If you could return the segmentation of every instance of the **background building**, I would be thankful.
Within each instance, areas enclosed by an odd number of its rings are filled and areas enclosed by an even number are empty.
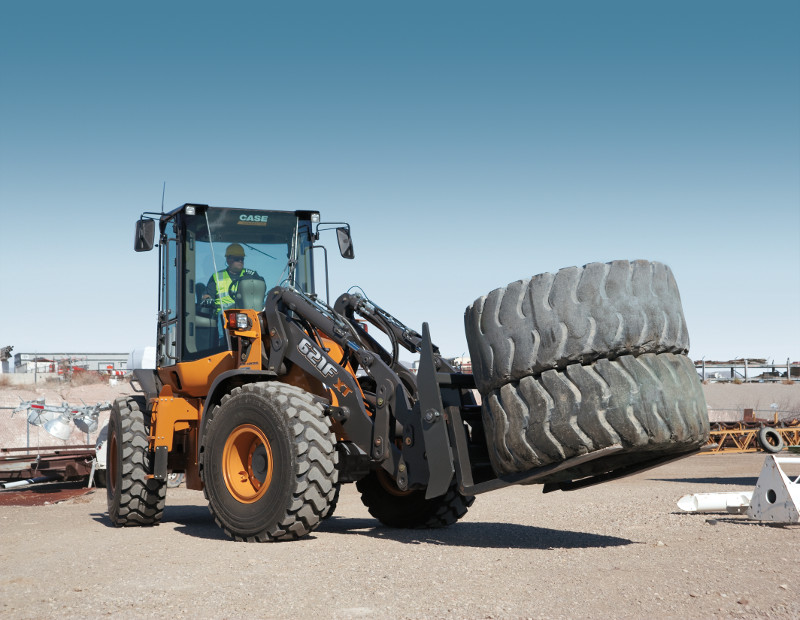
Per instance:
[[[13,373],[37,373],[58,375],[63,373],[67,368],[80,368],[84,370],[100,372],[119,371],[127,371],[129,353],[81,353],[59,352],[39,352],[35,353],[18,353],[14,355]]]

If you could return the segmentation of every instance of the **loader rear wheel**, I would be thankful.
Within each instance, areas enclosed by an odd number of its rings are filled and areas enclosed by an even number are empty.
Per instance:
[[[615,445],[622,445],[622,450],[539,482],[555,482],[605,473],[672,454],[688,452],[704,444],[709,436],[709,425],[703,392],[693,363],[686,356],[665,353],[621,357],[615,360],[601,359],[590,365],[572,364],[563,371],[549,370],[538,376],[529,376],[490,392],[484,399],[482,411],[492,465],[499,475],[522,472]]]
[[[449,526],[464,516],[474,501],[474,496],[462,496],[453,484],[444,496],[429,499],[425,499],[425,492],[421,490],[403,491],[399,489],[384,470],[377,469],[355,483],[361,495],[362,503],[366,506],[370,514],[386,526],[397,528],[435,528]]]
[[[497,289],[473,302],[465,311],[465,329],[477,386],[482,395],[515,381],[553,369],[562,370],[574,363],[589,364],[598,359],[649,353],[669,353],[684,354],[688,351],[689,340],[677,285],[670,268],[660,263],[640,260],[632,262],[591,263],[581,267],[564,268],[555,273],[544,273]]]
[[[299,388],[280,383],[260,382],[234,388],[211,413],[202,442],[200,472],[210,509],[218,525],[236,541],[261,542],[298,539],[316,528],[334,500],[337,484],[335,437],[321,406],[311,394]]]
[[[145,412],[146,405],[143,397],[118,398],[113,405],[109,419],[106,462],[106,486],[109,517],[115,526],[143,526],[159,524],[163,515],[166,495],[165,480],[156,480],[148,477],[152,472],[152,456],[149,450],[149,417]]]

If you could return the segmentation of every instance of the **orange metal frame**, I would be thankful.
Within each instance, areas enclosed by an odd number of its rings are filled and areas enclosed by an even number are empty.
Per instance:
[[[758,439],[759,428],[749,427],[743,423],[729,424],[724,427],[711,430],[707,445],[715,447],[703,452],[712,454],[722,452],[733,453],[754,452],[763,450]],[[785,445],[800,445],[800,426],[796,427],[772,427],[775,431],[781,435]]]

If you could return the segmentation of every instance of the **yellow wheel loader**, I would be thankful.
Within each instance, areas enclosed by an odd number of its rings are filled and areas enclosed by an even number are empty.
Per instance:
[[[345,292],[331,305],[316,295],[314,253],[322,231],[335,229],[341,256],[354,257],[349,224],[322,224],[318,212],[230,209],[187,203],[169,213],[144,213],[136,223],[135,251],[153,250],[158,227],[159,285],[156,370],[134,370],[140,395],[118,399],[112,407],[107,446],[107,495],[110,520],[117,526],[156,525],[162,518],[170,475],[183,474],[187,489],[203,490],[217,524],[236,541],[272,541],[302,538],[334,511],[341,484],[354,482],[371,515],[390,527],[441,527],[464,517],[475,495],[515,484],[542,484],[544,492],[575,489],[627,475],[696,452],[708,437],[708,422],[700,384],[687,356],[688,339],[677,289],[667,266],[644,261],[597,263],[517,281],[473,302],[463,317],[476,375],[462,374],[443,359],[424,322],[419,333],[361,294]],[[400,364],[400,348],[420,357],[417,373]]]

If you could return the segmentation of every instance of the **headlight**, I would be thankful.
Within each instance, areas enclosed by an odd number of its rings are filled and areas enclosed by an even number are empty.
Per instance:
[[[236,326],[237,330],[241,331],[245,331],[251,329],[251,323],[249,318],[247,314],[241,313],[236,313]]]
[[[226,321],[226,329],[232,331],[251,331],[253,328],[253,320],[247,313],[242,312],[229,311],[225,313]]]

